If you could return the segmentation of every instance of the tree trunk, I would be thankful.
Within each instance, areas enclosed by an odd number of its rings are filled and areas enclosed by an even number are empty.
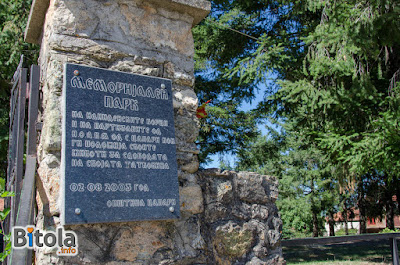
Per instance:
[[[358,190],[358,200],[357,202],[359,210],[359,217],[360,221],[359,230],[359,234],[363,234],[367,233],[367,222],[366,209],[365,194],[364,187],[362,181],[362,180],[359,181]]]
[[[397,179],[396,177],[395,188],[396,186],[395,190],[395,193],[397,198],[395,199],[397,199],[397,203],[398,203],[400,209],[400,179]]]
[[[313,223],[313,237],[318,237],[319,235],[318,219],[317,214],[315,210],[312,211]]]
[[[360,205],[358,205],[359,209],[360,226],[359,227],[359,234],[363,234],[367,233],[367,222],[366,209],[364,204],[363,203]]]
[[[400,186],[398,189],[397,187],[396,194],[398,205],[400,205]]]
[[[335,224],[333,211],[330,210],[328,213],[328,218],[329,232],[329,236],[335,236],[335,232],[334,228]]]
[[[318,237],[319,235],[318,218],[318,213],[317,208],[315,204],[314,195],[314,178],[311,178],[311,207],[312,215],[313,221],[312,219],[313,232],[312,236],[314,237]]]
[[[384,194],[386,213],[386,228],[393,230],[395,229],[394,220],[394,212],[395,204],[394,204],[392,196],[393,196],[395,192],[395,188],[392,187],[396,184],[395,179],[393,179],[391,183],[388,181],[388,177],[386,177],[385,182],[386,188],[385,186]]]
[[[346,199],[344,199],[343,202],[343,209],[342,214],[344,221],[345,235],[349,235],[348,226],[348,211],[346,203]]]
[[[393,230],[395,229],[394,220],[394,204],[391,197],[390,196],[390,200],[387,200],[386,207],[386,228]]]

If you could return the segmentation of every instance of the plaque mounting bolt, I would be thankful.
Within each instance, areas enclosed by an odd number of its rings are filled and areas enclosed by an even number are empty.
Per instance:
[[[165,87],[165,84],[161,84],[161,88],[164,89],[165,89],[166,85]]]
[[[81,209],[80,208],[76,208],[75,210],[75,214],[78,215],[81,213]]]
[[[78,70],[74,70],[74,74],[75,76],[79,76],[79,74],[80,74]]]
[[[172,207],[169,207],[169,210],[172,214],[174,211],[174,207],[170,206]]]

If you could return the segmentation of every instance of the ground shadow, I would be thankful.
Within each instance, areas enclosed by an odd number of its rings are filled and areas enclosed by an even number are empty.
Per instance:
[[[283,247],[283,251],[284,257],[288,263],[312,262],[332,260],[333,261],[344,260],[342,261],[350,260],[354,260],[368,262],[384,262],[390,264],[392,261],[390,244],[389,240],[381,240],[377,241],[373,241],[350,243],[346,243],[326,245],[299,246],[291,247]]]

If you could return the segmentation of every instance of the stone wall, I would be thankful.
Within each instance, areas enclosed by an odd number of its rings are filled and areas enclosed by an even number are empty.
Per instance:
[[[245,172],[222,171],[218,169],[210,169],[198,172],[199,181],[203,191],[205,209],[201,216],[202,224],[201,233],[206,243],[209,255],[207,264],[245,264],[249,265],[284,264],[280,243],[282,224],[275,202],[278,196],[278,183],[275,177],[259,175],[255,173]]]
[[[273,178],[245,173],[221,172],[214,170],[197,173],[199,163],[197,158],[198,150],[194,142],[198,135],[198,121],[195,115],[198,101],[193,89],[194,82],[193,63],[194,50],[191,28],[210,11],[210,2],[202,0],[101,0],[35,0],[27,35],[32,41],[41,43],[41,52],[39,62],[41,69],[41,119],[43,126],[38,147],[37,208],[36,227],[43,230],[55,230],[60,224],[60,208],[61,114],[61,97],[63,85],[63,65],[68,62],[120,71],[172,79],[174,115],[177,149],[178,173],[180,187],[181,215],[180,220],[81,225],[65,227],[76,232],[79,240],[79,255],[74,257],[58,257],[55,249],[38,249],[35,254],[36,264],[233,264],[279,264],[283,263],[279,245],[281,224],[274,202],[277,195],[277,183]],[[41,17],[35,10],[48,10]]]

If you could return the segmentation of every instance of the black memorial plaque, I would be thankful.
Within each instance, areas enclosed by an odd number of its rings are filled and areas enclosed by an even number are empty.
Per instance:
[[[175,219],[179,217],[179,197],[173,112],[171,80],[132,74],[72,64],[66,64],[64,68],[62,166],[63,218],[64,224],[98,223],[143,220]]]

